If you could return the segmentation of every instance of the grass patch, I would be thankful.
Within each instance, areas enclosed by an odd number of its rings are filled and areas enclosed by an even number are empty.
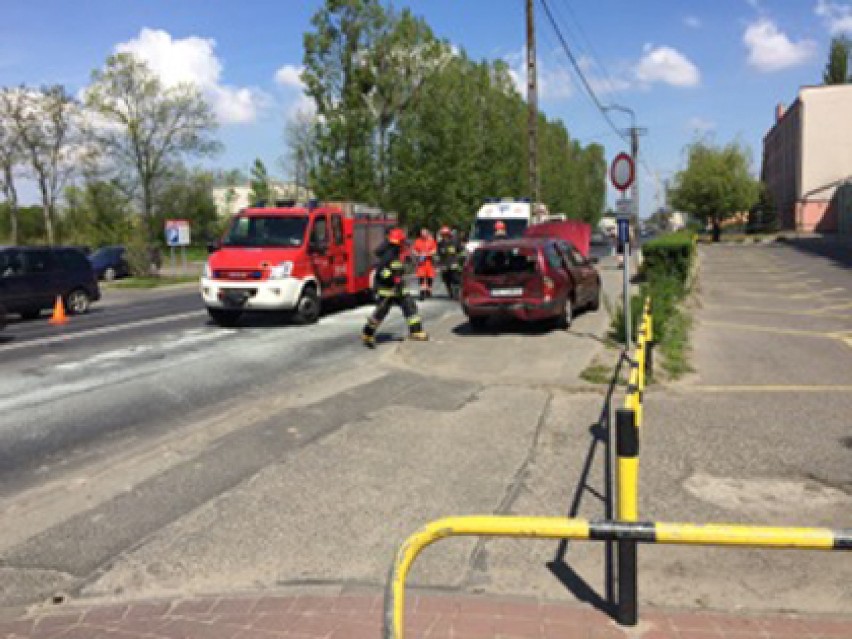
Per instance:
[[[662,355],[661,366],[670,378],[677,379],[686,374],[694,371],[689,361],[689,336],[692,323],[691,316],[682,308],[677,308],[669,319],[667,326],[666,339],[660,342],[659,351]]]
[[[105,288],[122,289],[150,289],[190,282],[198,282],[199,276],[184,275],[186,276],[137,277],[133,277],[115,281],[102,286]]]
[[[650,297],[652,301],[653,329],[654,338],[660,358],[659,365],[669,378],[676,379],[692,370],[689,361],[689,342],[691,319],[683,304],[689,291],[687,284],[694,260],[695,253],[692,235],[686,232],[659,237],[643,247],[642,283],[639,294],[632,297],[630,318],[632,326],[632,335],[635,341],[645,299]],[[623,310],[620,305],[614,309],[609,309],[611,317],[611,339],[623,343],[625,331]]]
[[[585,381],[594,384],[608,385],[612,379],[613,371],[611,367],[598,362],[593,362],[580,373],[580,378]]]

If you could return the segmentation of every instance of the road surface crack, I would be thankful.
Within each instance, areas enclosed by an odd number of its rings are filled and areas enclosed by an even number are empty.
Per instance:
[[[501,500],[493,512],[496,515],[508,515],[524,488],[529,477],[531,468],[535,461],[541,435],[551,413],[553,398],[552,393],[548,392],[543,406],[540,412],[535,429],[526,454],[514,474]],[[468,586],[475,586],[487,582],[488,562],[488,552],[487,545],[492,539],[485,537],[479,537],[469,557],[467,570],[460,587],[465,590]]]

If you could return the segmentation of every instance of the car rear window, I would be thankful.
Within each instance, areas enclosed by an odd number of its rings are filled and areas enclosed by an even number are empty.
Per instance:
[[[473,259],[474,263],[474,274],[479,275],[497,275],[523,273],[537,273],[538,255],[537,250],[526,247],[515,247],[516,248],[480,249],[475,251]]]

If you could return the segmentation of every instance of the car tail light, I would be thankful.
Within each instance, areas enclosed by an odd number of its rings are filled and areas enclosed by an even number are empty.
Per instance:
[[[544,301],[547,302],[551,301],[553,299],[553,295],[555,291],[555,286],[554,282],[550,277],[544,276],[543,279],[543,283]]]

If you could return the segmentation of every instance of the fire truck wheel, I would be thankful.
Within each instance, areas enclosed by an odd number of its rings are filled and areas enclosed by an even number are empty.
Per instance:
[[[227,327],[232,327],[237,325],[242,314],[242,312],[238,310],[221,309],[207,308],[209,315],[213,322],[220,326]]]
[[[295,312],[295,318],[298,323],[303,324],[313,324],[319,319],[321,307],[319,298],[316,290],[313,286],[307,285],[303,291]]]

